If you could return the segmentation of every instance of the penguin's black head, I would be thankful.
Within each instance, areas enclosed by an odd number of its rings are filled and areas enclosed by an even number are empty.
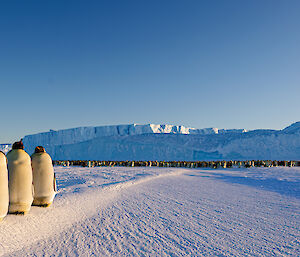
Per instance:
[[[12,149],[22,149],[23,151],[24,147],[22,140],[21,140],[16,142],[12,145]]]
[[[37,146],[35,149],[35,153],[37,153],[46,152],[43,146]]]

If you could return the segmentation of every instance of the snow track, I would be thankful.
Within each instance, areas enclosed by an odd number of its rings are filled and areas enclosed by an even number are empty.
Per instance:
[[[170,176],[180,174],[180,170],[166,172],[163,174],[154,174],[150,175],[146,173],[134,174],[131,178],[129,173],[127,176],[116,177],[117,181],[111,181],[107,183],[103,183],[103,179],[96,175],[103,175],[101,171],[95,174],[97,179],[86,181],[84,174],[69,174],[70,180],[65,180],[67,187],[63,188],[59,193],[64,193],[62,198],[60,195],[52,207],[47,209],[36,207],[32,207],[30,213],[24,217],[12,215],[8,215],[5,220],[1,225],[0,244],[0,253],[4,252],[8,253],[32,244],[38,240],[45,239],[61,232],[71,227],[76,223],[92,216],[113,202],[116,197],[123,191],[135,185],[147,182],[151,180],[166,176]],[[66,171],[73,171],[66,168]],[[79,182],[88,182],[81,184]],[[81,177],[82,181],[78,178]],[[78,169],[79,171],[84,169]]]
[[[61,189],[53,206],[49,209],[33,208],[28,216],[23,217],[10,215],[0,224],[0,253],[6,256],[299,256],[300,221],[299,168],[242,169],[214,170],[201,170],[154,168],[69,168],[56,168]]]

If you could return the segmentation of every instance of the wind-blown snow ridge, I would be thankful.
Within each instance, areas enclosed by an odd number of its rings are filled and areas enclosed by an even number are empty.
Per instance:
[[[214,128],[198,129],[181,126],[148,124],[144,125],[133,124],[129,125],[106,126],[94,127],[82,127],[57,131],[51,130],[48,132],[25,136],[23,140],[26,151],[32,153],[37,145],[43,145],[54,159],[59,160],[65,159],[73,160],[77,159],[86,160],[185,160],[189,161],[200,160],[241,159],[273,159],[296,160],[300,160],[300,122],[297,122],[282,130],[267,130],[263,129],[257,130],[247,131],[243,129],[220,129]]]
[[[290,133],[300,133],[300,121],[298,122],[296,122],[287,127],[283,129],[283,132]]]

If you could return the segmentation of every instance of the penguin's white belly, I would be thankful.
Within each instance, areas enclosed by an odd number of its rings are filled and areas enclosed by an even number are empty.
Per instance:
[[[45,206],[49,206],[53,201],[55,195],[54,184],[54,172],[51,157],[46,153],[36,153],[32,155],[33,182],[34,188],[34,198],[33,205]]]
[[[25,151],[21,150],[12,150],[7,156],[8,161],[9,181],[9,213],[22,213],[26,214],[30,210],[33,199],[33,194],[32,189],[33,191],[32,180],[32,171],[30,157]]]
[[[8,175],[6,159],[5,155],[2,153],[0,153],[0,220],[1,220],[7,215],[9,203],[9,199],[8,182]]]

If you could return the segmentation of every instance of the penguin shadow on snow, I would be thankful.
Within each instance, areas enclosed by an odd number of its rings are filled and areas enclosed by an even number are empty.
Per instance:
[[[76,193],[82,192],[85,189],[81,186],[84,185],[87,183],[87,180],[83,178],[73,177],[75,178],[68,178],[67,180],[62,178],[59,178],[59,176],[57,176],[57,180],[58,188],[57,194],[61,194]]]
[[[64,189],[78,185],[80,185],[85,184],[87,180],[83,178],[73,177],[75,178],[68,178],[67,180],[65,179],[59,178],[57,175],[57,183],[59,187],[59,188]]]

